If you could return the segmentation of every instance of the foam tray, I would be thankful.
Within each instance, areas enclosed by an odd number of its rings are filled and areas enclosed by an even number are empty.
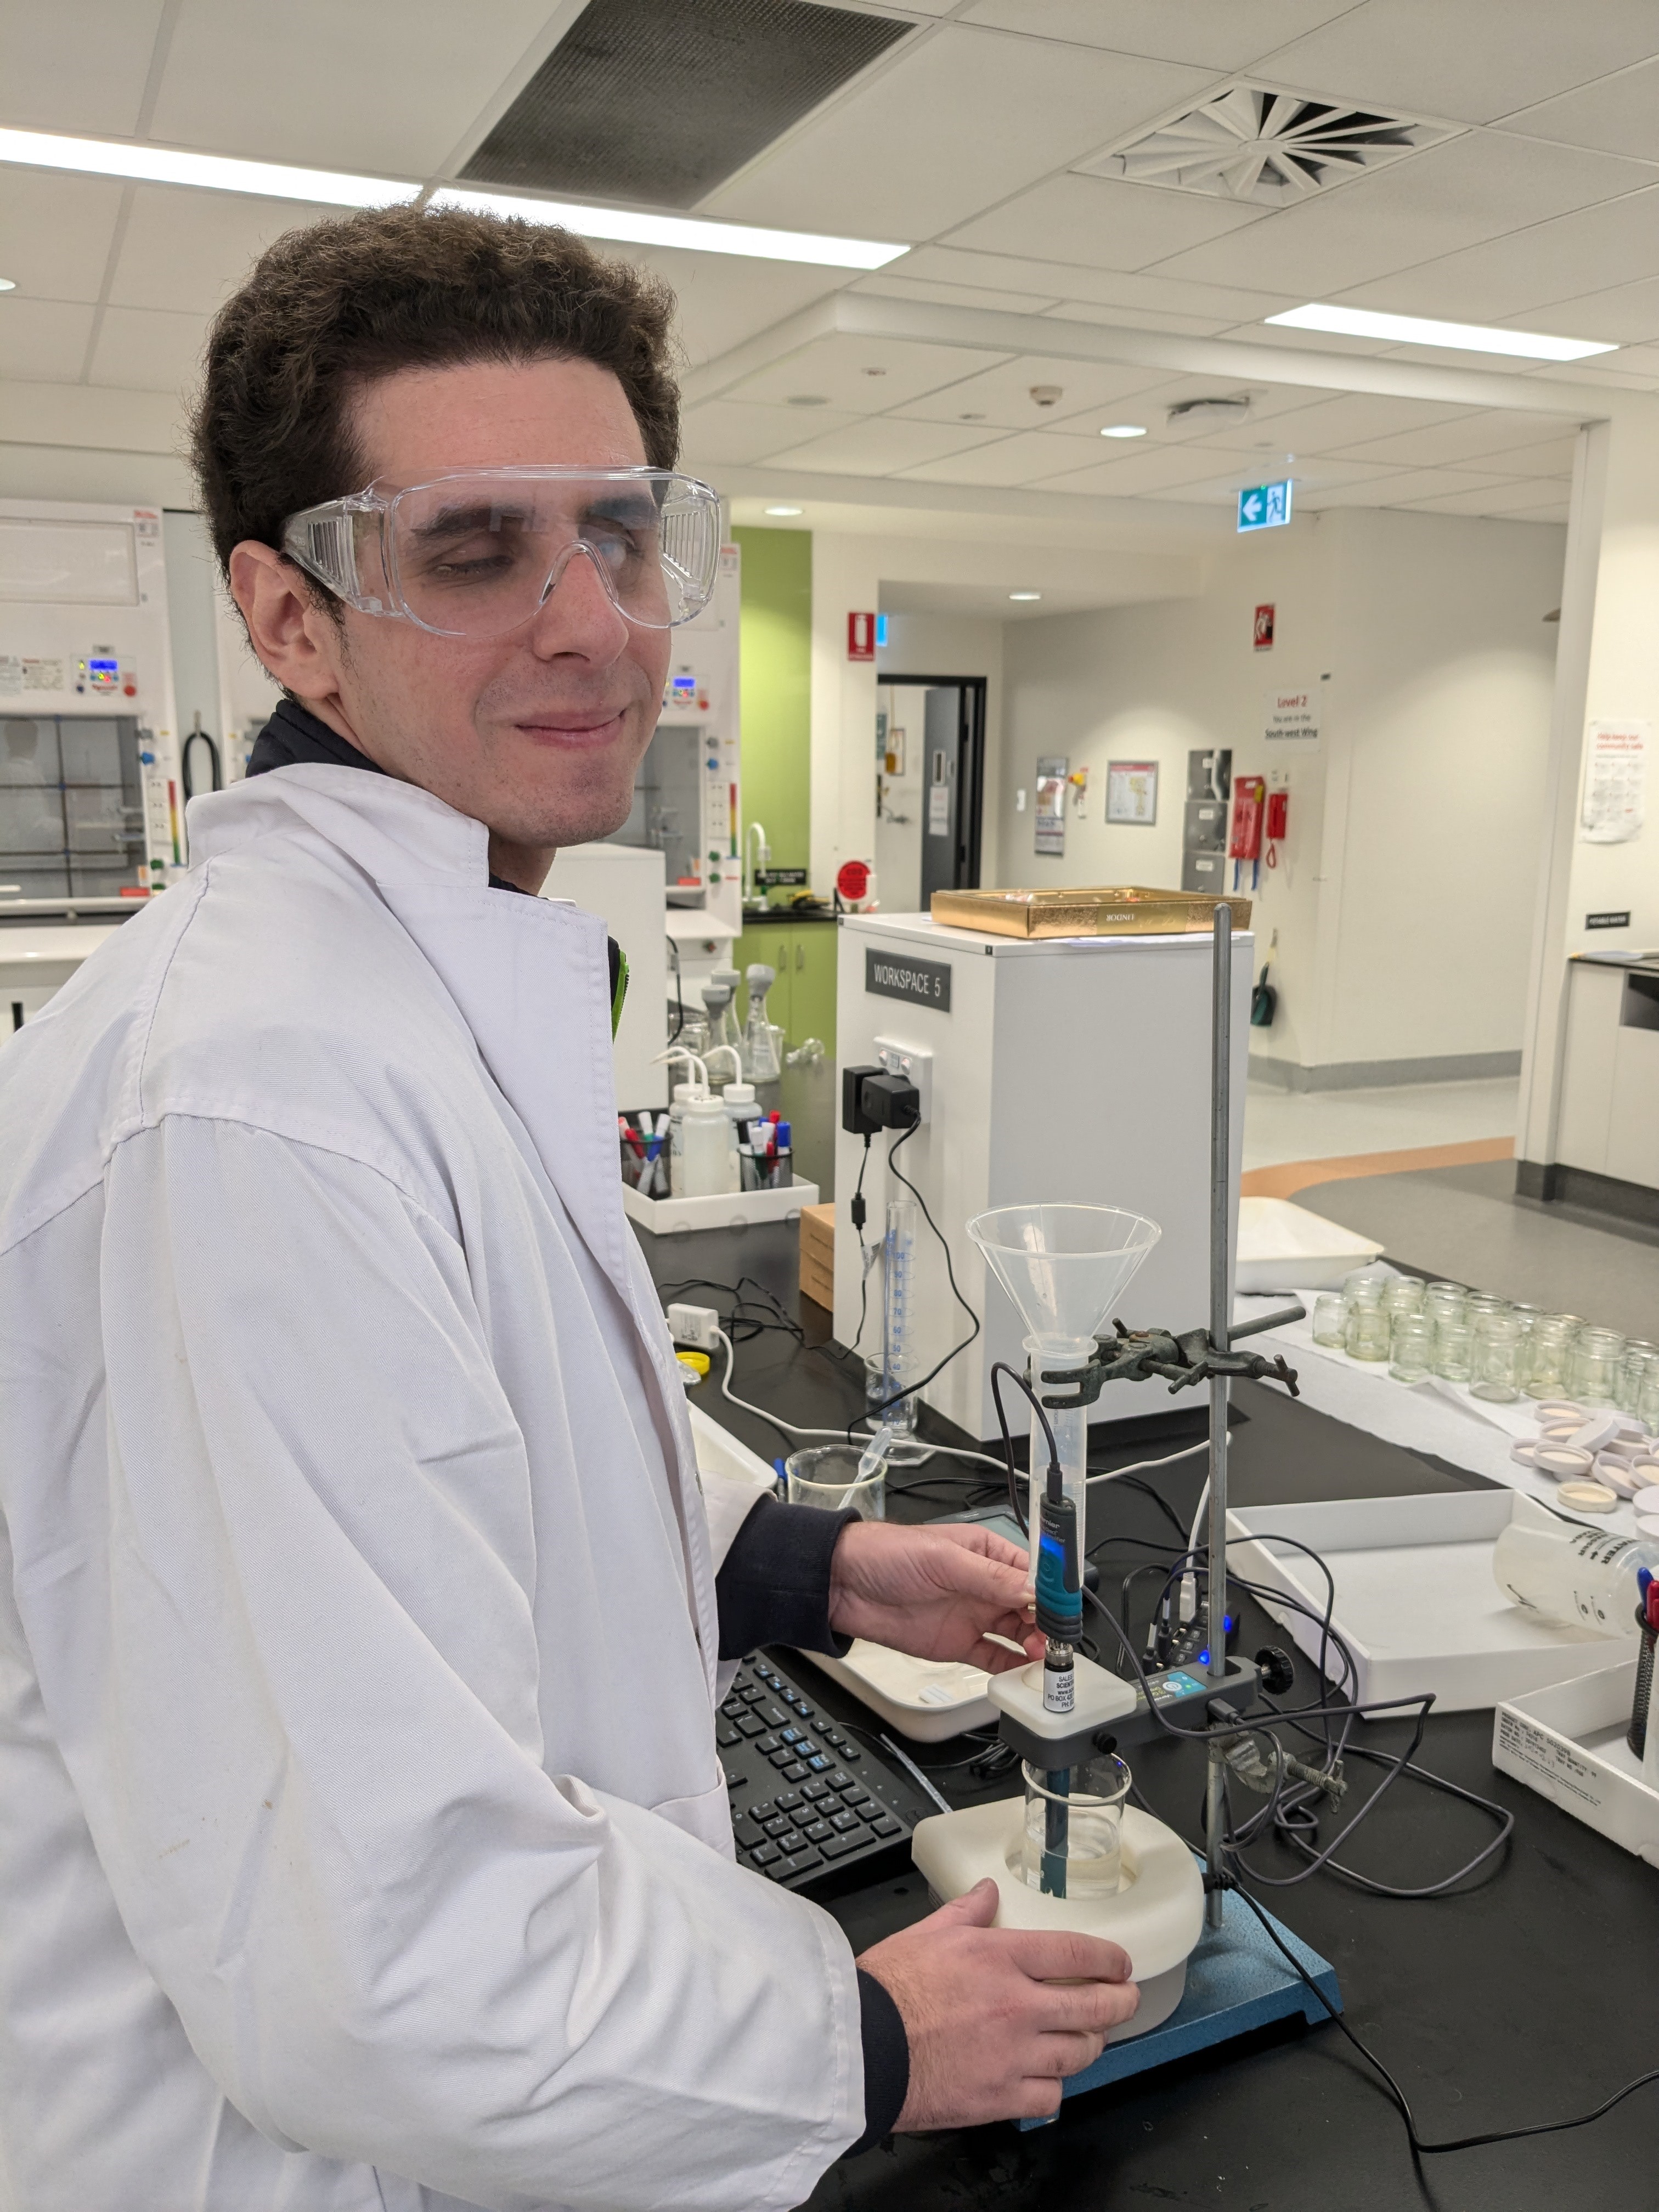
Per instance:
[[[1440,1711],[1479,1710],[1578,1675],[1596,1672],[1632,1654],[1637,1638],[1612,1639],[1544,1624],[1507,1601],[1494,1581],[1492,1559],[1498,1535],[1516,1514],[1544,1514],[1547,1509],[1507,1489],[1233,1509],[1229,1514],[1230,1572],[1300,1600],[1316,1616],[1313,1620],[1263,1601],[1309,1657],[1317,1656],[1326,1588],[1316,1564],[1274,1535],[1305,1543],[1328,1563],[1336,1586],[1334,1625],[1354,1654],[1361,1701],[1387,1700],[1433,1691]]]

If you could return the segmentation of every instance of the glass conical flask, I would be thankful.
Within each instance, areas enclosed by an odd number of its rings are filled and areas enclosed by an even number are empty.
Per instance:
[[[1024,1321],[1032,1388],[1046,1395],[1041,1371],[1085,1367],[1093,1352],[1095,1336],[1162,1233],[1157,1224],[1121,1209],[1079,1204],[1006,1206],[969,1220],[967,1230]],[[1071,1412],[1048,1409],[1066,1492],[1076,1509],[1078,1529],[1086,1533],[1087,1407]],[[1030,1459],[1034,1492],[1048,1464],[1046,1440],[1034,1414]],[[1029,1512],[1035,1571],[1036,1514]]]
[[[767,995],[775,981],[775,970],[760,963],[750,965],[746,972],[749,996],[749,1012],[743,1048],[744,1073],[756,1085],[778,1082],[781,1073],[776,1038],[767,1016]]]

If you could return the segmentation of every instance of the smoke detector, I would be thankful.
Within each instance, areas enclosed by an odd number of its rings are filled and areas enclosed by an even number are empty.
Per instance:
[[[1039,407],[1047,408],[1054,406],[1062,398],[1064,388],[1057,385],[1048,384],[1039,384],[1030,386],[1029,396]]]
[[[1077,166],[1083,173],[1114,177],[1271,208],[1289,204],[1456,135],[1458,127],[1243,82]]]
[[[1238,422],[1247,418],[1252,404],[1250,395],[1246,393],[1227,396],[1200,396],[1174,404],[1167,410],[1166,422],[1170,426],[1200,421]]]

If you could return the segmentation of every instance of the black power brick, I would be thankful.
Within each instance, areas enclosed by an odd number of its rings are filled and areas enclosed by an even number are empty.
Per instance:
[[[842,1073],[842,1127],[849,1133],[869,1138],[883,1130],[904,1131],[916,1127],[921,1115],[918,1087],[902,1076],[890,1074],[878,1066],[846,1067]]]

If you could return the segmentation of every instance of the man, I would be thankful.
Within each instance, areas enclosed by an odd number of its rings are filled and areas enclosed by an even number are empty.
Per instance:
[[[396,210],[293,234],[270,251],[215,325],[195,438],[205,508],[256,653],[288,692],[240,787],[192,809],[191,876],[125,927],[0,1059],[0,1530],[9,1551],[0,1595],[0,2202],[21,2212],[434,2212],[437,2207],[790,2207],[848,2147],[885,2133],[1045,2111],[1136,2000],[1115,1946],[992,1929],[990,1886],[854,1960],[829,1915],[735,1866],[713,1729],[719,1667],[764,1636],[823,1648],[852,1633],[995,1667],[1032,1648],[1021,1555],[980,1531],[897,1531],[699,1489],[682,1397],[654,1296],[619,1205],[610,1058],[613,979],[599,923],[536,896],[557,848],[618,825],[660,700],[672,628],[711,580],[708,495],[672,471],[678,436],[664,297],[556,231]]]

